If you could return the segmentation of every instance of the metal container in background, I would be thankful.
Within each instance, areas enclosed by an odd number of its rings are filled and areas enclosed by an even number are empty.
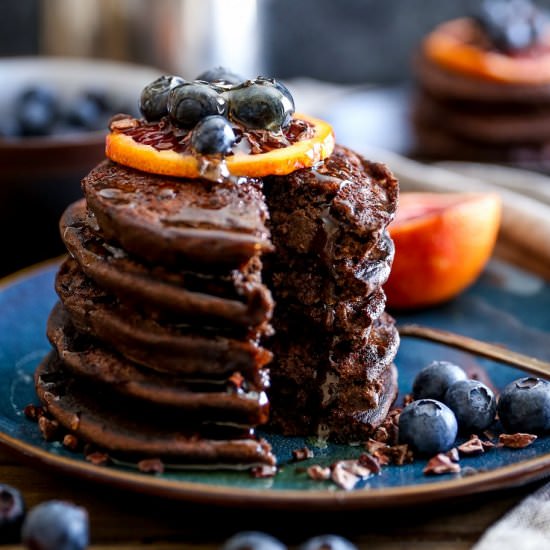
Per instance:
[[[252,77],[262,73],[263,69],[257,0],[77,0],[41,0],[41,53],[49,55],[69,55],[108,58],[156,66],[164,72],[177,74],[191,79],[204,70],[221,64],[246,77]]]

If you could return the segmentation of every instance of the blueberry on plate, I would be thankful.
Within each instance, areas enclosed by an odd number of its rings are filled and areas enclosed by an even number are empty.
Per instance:
[[[512,382],[505,387],[501,394],[498,405],[498,414],[501,422],[508,433],[522,432],[527,433],[542,433],[550,430],[550,383],[540,378],[532,377],[525,377]]]
[[[320,535],[309,539],[302,544],[299,548],[299,550],[357,550],[356,546],[348,540],[338,535],[332,535],[328,534],[326,535]]]
[[[470,380],[460,380],[451,385],[446,392],[443,401],[454,413],[458,423],[459,430],[464,433],[480,432],[489,427],[494,420],[497,406],[495,396],[492,390],[480,381],[468,379]]]
[[[45,86],[36,86],[25,90],[16,98],[15,107],[16,119],[23,136],[45,136],[50,134],[56,121],[59,109],[58,98],[54,90]]]
[[[208,82],[212,82],[224,84],[235,85],[242,83],[245,79],[239,75],[222,66],[219,66],[214,68],[207,70],[198,75],[195,80],[198,80]]]
[[[66,115],[67,122],[73,127],[85,130],[98,130],[105,126],[104,121],[103,111],[98,103],[94,100],[85,96],[79,96],[70,104]]]
[[[433,399],[442,401],[446,391],[451,385],[460,380],[466,380],[467,376],[462,368],[452,363],[445,361],[433,361],[419,372],[414,379],[412,391],[414,399]]]
[[[423,399],[413,402],[403,409],[399,418],[399,437],[401,442],[409,444],[417,453],[424,455],[432,455],[449,450],[454,444],[457,434],[457,423],[454,413],[444,403],[431,399]]]
[[[214,86],[206,83],[197,81],[197,82],[184,83],[172,89],[169,95],[168,102],[168,112],[172,121],[178,126],[184,128],[192,128],[201,120],[208,116],[217,115],[222,116],[226,114],[227,108],[225,99]]]
[[[32,508],[28,513],[23,523],[21,534],[23,543],[29,548],[36,550],[83,550],[89,546],[89,522],[86,510],[70,503],[57,500],[51,500],[42,503]]]
[[[294,110],[294,102],[288,89],[273,79],[258,78],[247,82],[226,92],[229,105],[229,118],[238,122],[251,129],[264,129],[272,131],[279,131],[290,123]]]
[[[10,542],[18,542],[20,534],[20,529],[25,513],[25,504],[21,493],[13,487],[4,484],[0,484],[0,541],[7,543]]]
[[[191,144],[194,150],[201,154],[228,154],[236,140],[235,134],[228,120],[223,117],[218,115],[209,116],[201,120],[194,128],[191,137]]]
[[[139,101],[139,108],[144,118],[148,121],[155,121],[160,119],[168,114],[167,104],[170,91],[175,87],[184,83],[183,79],[179,77],[171,75],[163,75],[143,88]]]
[[[237,533],[225,541],[225,542],[220,550],[285,550],[288,548],[282,542],[269,534],[257,531],[242,531],[244,532]]]

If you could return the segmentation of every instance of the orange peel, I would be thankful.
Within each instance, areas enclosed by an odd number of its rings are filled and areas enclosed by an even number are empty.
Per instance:
[[[301,114],[295,114],[294,118],[306,121],[313,126],[313,136],[307,139],[301,140],[289,146],[257,154],[248,154],[238,153],[225,157],[224,161],[230,174],[236,176],[260,177],[270,175],[286,175],[298,169],[309,167],[326,158],[332,153],[335,143],[334,133],[331,125],[322,120]],[[122,132],[112,132],[106,136],[106,156],[115,162],[150,173],[177,177],[196,178],[201,177],[200,161],[198,157],[189,153],[182,154],[171,150],[158,150],[151,146],[136,142],[133,138]]]
[[[442,24],[437,27],[424,39],[423,50],[426,57],[438,65],[455,72],[504,84],[527,85],[540,85],[550,83],[550,52],[548,36],[540,51],[533,56],[511,56],[497,51],[487,50],[476,44],[474,39],[475,29],[472,20],[465,18],[460,18]]]

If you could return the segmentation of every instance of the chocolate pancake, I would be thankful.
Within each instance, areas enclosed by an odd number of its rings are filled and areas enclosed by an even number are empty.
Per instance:
[[[550,104],[550,84],[530,85],[521,85],[496,82],[480,78],[474,78],[467,75],[445,69],[435,64],[420,52],[415,59],[414,68],[418,80],[430,94],[443,99],[469,100],[489,104],[509,103],[526,104]]]
[[[352,258],[339,264],[337,270],[334,265],[330,270],[316,255],[298,256],[291,253],[283,254],[283,261],[271,257],[267,258],[267,271],[266,278],[279,299],[291,299],[305,305],[332,303],[336,301],[364,299],[377,291],[386,282],[389,275],[394,256],[394,245],[388,233],[384,231],[379,239],[367,256],[358,261]]]
[[[83,199],[68,207],[61,218],[60,229],[63,241],[71,255],[77,260],[84,273],[99,285],[124,299],[147,305],[158,310],[167,310],[184,317],[203,318],[206,324],[237,324],[247,327],[255,327],[262,333],[270,332],[268,321],[272,316],[273,302],[270,292],[261,282],[261,262],[256,257],[240,270],[231,270],[226,275],[193,272],[190,265],[186,271],[171,272],[159,266],[151,267],[136,260],[120,248],[106,242],[91,229],[96,220],[86,211],[86,205]]]
[[[364,258],[380,239],[387,225],[392,221],[397,207],[398,189],[397,181],[385,165],[368,162],[344,147],[337,146],[330,157],[313,168],[300,170],[283,177],[269,177],[265,179],[265,191],[270,213],[270,226],[278,260],[282,262],[288,256],[314,255],[337,277],[341,276],[350,261],[358,262]]]
[[[246,380],[239,376],[235,378],[201,379],[188,379],[165,375],[143,369],[88,337],[82,335],[75,330],[65,310],[58,304],[52,311],[48,320],[47,334],[65,369],[74,374],[113,392],[146,402],[188,411],[195,416],[199,415],[210,420],[221,420],[256,426],[267,421],[269,407],[265,392],[267,379],[259,374],[254,381]]]
[[[127,455],[145,455],[164,458],[179,464],[218,467],[250,467],[261,464],[273,465],[276,461],[267,442],[234,429],[212,426],[183,427],[179,420],[175,422],[170,418],[151,417],[139,410],[118,406],[96,392],[92,393],[85,386],[79,385],[73,377],[65,372],[56,356],[53,352],[44,360],[35,373],[35,383],[38,396],[51,415],[68,431],[83,439],[111,452]]]
[[[273,249],[265,225],[268,215],[259,180],[241,178],[235,181],[229,180],[223,183],[215,183],[206,180],[173,178],[149,174],[106,161],[92,170],[82,181],[82,186],[89,208],[95,215],[102,232],[107,239],[116,241],[127,251],[147,261],[164,265],[189,265],[190,261],[200,265],[207,265],[222,269],[238,267],[256,255]]]
[[[80,332],[91,335],[113,347],[116,351],[134,362],[159,371],[189,375],[222,376],[238,371],[245,373],[255,373],[271,360],[271,353],[250,340],[241,340],[220,336],[219,332],[188,325],[163,324],[119,302],[111,295],[102,290],[83,274],[75,261],[69,258],[61,267],[56,278],[56,290],[74,325]]]
[[[356,441],[365,441],[384,420],[397,396],[398,391],[397,380],[397,369],[392,363],[379,380],[380,391],[378,395],[378,400],[369,408],[364,408],[364,399],[360,391],[342,391],[339,397],[338,403],[322,415],[318,422],[317,432],[320,437],[329,439],[336,442],[345,443]]]
[[[414,111],[414,118],[421,124],[441,127],[441,120],[445,121],[444,128],[451,134],[476,142],[506,146],[510,147],[528,143],[550,142],[550,102],[545,110],[538,109],[522,110],[505,105],[505,109],[496,109],[489,105],[484,105],[460,104],[438,100],[427,94],[422,94],[417,100]]]

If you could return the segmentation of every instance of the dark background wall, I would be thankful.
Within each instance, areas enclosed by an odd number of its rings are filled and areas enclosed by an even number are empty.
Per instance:
[[[259,42],[261,51],[260,64],[262,72],[281,78],[308,76],[336,82],[369,82],[392,83],[406,80],[409,75],[410,59],[422,36],[440,21],[469,13],[481,0],[257,0]],[[62,0],[1,0],[2,14],[0,21],[0,55],[11,55],[41,53],[40,31],[46,11]],[[82,3],[104,11],[108,5],[117,6],[118,12],[131,11],[136,21],[136,10],[144,12],[163,5],[173,7],[178,0],[97,0],[76,0],[63,3],[64,9],[73,9]],[[161,68],[164,60],[146,58],[145,50],[134,47],[128,56],[133,61],[150,63],[154,61]],[[223,30],[229,37],[224,39],[230,49],[232,40],[242,42],[248,40],[232,24]],[[550,0],[538,0],[539,5],[550,8]],[[215,5],[216,0],[201,0]],[[102,51],[100,55],[109,56],[109,51]],[[111,53],[120,58],[120,51]],[[149,46],[146,40],[141,40],[145,46]],[[251,47],[257,47],[251,39]],[[194,0],[179,0],[188,3]],[[119,24],[120,36],[123,30]],[[160,42],[164,37],[158,36]]]

